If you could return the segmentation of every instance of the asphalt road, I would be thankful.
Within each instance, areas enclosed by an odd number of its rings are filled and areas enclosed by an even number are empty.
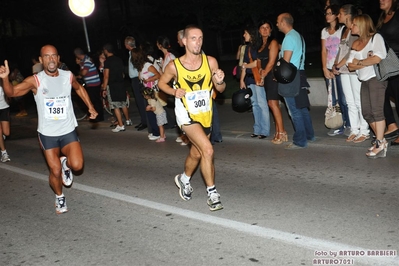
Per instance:
[[[175,142],[175,129],[168,129],[165,144],[148,141],[146,132],[139,132],[130,127],[124,132],[112,133],[106,121],[95,130],[90,129],[87,122],[81,122],[78,130],[85,157],[85,167],[82,175],[76,176],[72,188],[64,189],[69,210],[65,215],[55,215],[54,196],[47,182],[48,170],[36,139],[34,116],[25,121],[13,121],[12,136],[6,143],[12,162],[0,165],[0,265],[251,265],[399,265],[397,254],[399,243],[398,163],[399,148],[389,148],[387,158],[372,160],[364,155],[369,143],[345,144],[345,136],[329,137],[321,124],[323,109],[312,108],[317,140],[305,150],[286,151],[282,145],[274,145],[268,140],[251,139],[252,113],[234,114],[226,103],[219,107],[224,142],[215,144],[216,185],[225,209],[217,212],[210,212],[206,204],[205,187],[198,170],[192,179],[193,199],[187,202],[181,200],[173,180],[175,175],[182,172],[188,149]],[[291,138],[292,127],[286,118],[285,122]],[[137,116],[133,113],[133,121],[137,123]]]

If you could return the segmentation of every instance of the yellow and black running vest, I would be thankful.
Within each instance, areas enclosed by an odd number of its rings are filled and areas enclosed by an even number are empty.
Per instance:
[[[180,99],[176,98],[175,103],[175,107],[176,119],[179,126],[196,123],[200,123],[205,128],[210,128],[212,123],[212,100],[211,96],[213,91],[212,74],[206,54],[202,54],[202,62],[200,67],[196,70],[188,70],[183,66],[178,58],[173,60],[177,71],[177,78],[175,86],[177,88],[184,89],[186,92],[186,96]]]

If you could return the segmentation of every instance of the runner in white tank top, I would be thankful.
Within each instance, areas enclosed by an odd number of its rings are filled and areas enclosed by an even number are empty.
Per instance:
[[[82,149],[75,130],[77,123],[73,112],[71,98],[71,86],[87,106],[91,119],[95,119],[97,114],[86,91],[77,81],[74,75],[69,71],[58,70],[59,59],[60,59],[56,48],[51,45],[46,45],[41,48],[40,61],[43,65],[43,71],[36,75],[27,77],[24,81],[14,86],[8,80],[9,71],[8,62],[4,60],[4,66],[0,66],[0,77],[3,82],[3,89],[7,96],[12,97],[16,97],[24,95],[32,91],[36,102],[38,115],[38,131],[39,139],[45,157],[50,169],[49,178],[49,182],[52,189],[56,196],[56,213],[60,214],[68,211],[64,195],[62,191],[63,185],[67,186],[71,186],[73,179],[72,171],[79,171],[83,169],[83,156]]]

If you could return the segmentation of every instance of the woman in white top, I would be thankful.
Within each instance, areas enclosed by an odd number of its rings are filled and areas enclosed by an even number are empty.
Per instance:
[[[166,66],[169,62],[174,60],[176,57],[176,55],[171,48],[170,42],[169,38],[168,38],[164,36],[159,36],[157,39],[157,46],[160,51],[162,51],[163,55],[163,58],[161,66],[161,73],[159,74],[163,74],[164,71]]]
[[[349,119],[351,124],[351,132],[346,141],[349,142],[360,143],[370,138],[369,133],[369,125],[363,117],[361,109],[360,90],[361,84],[355,72],[350,72],[346,65],[346,61],[349,56],[353,42],[359,37],[351,34],[351,29],[354,17],[358,15],[358,11],[352,4],[346,4],[340,8],[340,11],[338,16],[339,22],[345,24],[343,31],[339,47],[339,51],[333,67],[333,73],[340,76],[343,90],[347,102]]]
[[[133,49],[131,55],[131,59],[133,64],[139,73],[139,78],[144,87],[150,88],[154,88],[157,84],[160,77],[161,76],[154,65],[153,61],[147,56],[147,52],[141,49]],[[151,133],[148,136],[150,140],[157,140],[160,138],[160,134],[155,115],[153,112],[146,112],[150,127],[149,129]]]
[[[167,65],[176,58],[177,54],[171,48],[170,42],[169,38],[168,38],[164,36],[159,36],[157,39],[157,46],[159,50],[163,52],[163,58],[161,66],[160,73],[162,75]],[[189,141],[181,131],[179,127],[176,127],[178,131],[178,137],[176,138],[176,142],[181,143],[182,146],[187,145]],[[163,101],[166,105],[168,95],[167,95],[162,91],[160,90],[157,97]],[[165,110],[168,116],[168,120],[174,120],[167,107]],[[173,83],[173,80],[169,82]],[[176,122],[173,123],[176,124]]]
[[[335,94],[335,90],[334,83],[332,83],[332,106],[336,105],[338,97],[338,103],[341,109],[344,122],[344,124],[341,128],[337,129],[331,129],[328,133],[329,136],[334,136],[338,135],[343,134],[345,129],[346,128],[350,129],[350,124],[348,114],[348,110],[346,101],[344,93],[342,88],[340,76],[335,76],[332,70],[336,57],[338,53],[342,32],[343,27],[338,23],[339,5],[331,5],[326,8],[325,12],[325,16],[326,22],[328,26],[324,28],[321,32],[321,53],[322,65],[324,76],[326,80],[327,87],[331,81],[336,77],[336,83],[337,97]],[[350,132],[345,132],[348,136]]]
[[[7,153],[4,141],[6,136],[9,136],[10,132],[10,121],[9,106],[6,100],[6,96],[3,90],[2,84],[2,80],[0,78],[0,140],[1,158],[1,162],[9,162],[10,160],[8,153]]]
[[[385,125],[384,106],[385,92],[387,85],[387,81],[377,81],[373,65],[378,64],[387,54],[383,37],[377,33],[372,20],[367,14],[363,14],[354,18],[352,25],[352,34],[360,36],[353,44],[347,63],[349,70],[356,70],[358,77],[361,82],[361,105],[363,116],[369,124],[376,136],[376,141],[366,154],[367,157],[372,158],[385,157],[388,145],[384,137]]]

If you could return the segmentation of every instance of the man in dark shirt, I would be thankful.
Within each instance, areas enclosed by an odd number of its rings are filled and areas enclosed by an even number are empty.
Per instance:
[[[127,105],[126,98],[126,89],[124,85],[124,65],[122,59],[114,55],[114,47],[110,44],[106,44],[103,48],[103,52],[107,58],[104,64],[104,77],[102,87],[104,97],[107,93],[107,87],[109,90],[108,95],[111,109],[113,109],[118,122],[118,125],[111,131],[116,132],[125,131],[125,127],[122,120],[122,115],[119,109],[122,109],[127,124],[131,124],[131,120],[129,118]]]

